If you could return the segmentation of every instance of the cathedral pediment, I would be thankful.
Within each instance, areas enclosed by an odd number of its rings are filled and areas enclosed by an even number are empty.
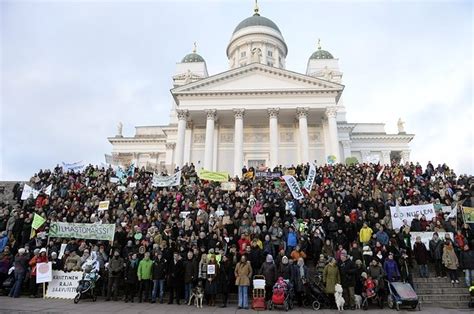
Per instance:
[[[339,98],[344,86],[340,84],[309,76],[294,72],[257,63],[253,63],[248,65],[230,70],[213,76],[172,89],[171,92],[175,97],[179,95],[202,94],[218,94],[223,93],[227,94],[256,93],[267,93],[275,92],[279,93],[310,92],[333,92],[337,93]]]

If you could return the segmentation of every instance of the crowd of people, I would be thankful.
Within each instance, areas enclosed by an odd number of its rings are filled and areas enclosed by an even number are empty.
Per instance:
[[[347,306],[355,308],[355,295],[370,293],[386,294],[385,279],[389,281],[399,280],[411,283],[415,271],[422,277],[447,277],[455,285],[459,283],[458,273],[463,270],[465,283],[469,287],[474,279],[474,232],[460,214],[452,218],[441,210],[441,206],[461,204],[472,206],[474,178],[466,175],[457,176],[446,164],[435,167],[430,163],[423,169],[421,165],[412,163],[400,164],[393,163],[383,167],[379,164],[323,165],[316,167],[317,174],[310,192],[302,200],[295,200],[279,177],[257,177],[244,174],[260,170],[243,168],[241,178],[231,178],[235,183],[235,191],[222,190],[219,182],[199,180],[193,164],[183,166],[181,184],[173,187],[152,187],[153,173],[139,168],[123,182],[110,181],[117,173],[112,167],[103,168],[90,165],[80,172],[66,171],[60,167],[37,172],[27,184],[40,192],[38,196],[21,200],[22,184],[16,184],[13,190],[14,201],[0,203],[0,288],[7,279],[14,281],[8,296],[18,297],[27,290],[30,297],[37,297],[36,264],[47,261],[52,262],[54,270],[83,271],[88,266],[101,275],[96,289],[107,301],[176,303],[187,302],[196,286],[202,287],[208,306],[215,306],[217,297],[223,307],[227,306],[229,293],[238,293],[238,308],[248,308],[253,276],[260,274],[265,276],[266,297],[270,298],[273,286],[279,277],[289,280],[294,288],[297,302],[302,305],[308,282],[318,277],[326,294],[333,295],[336,283],[342,285]],[[116,224],[114,242],[96,240],[48,238],[50,222]],[[438,212],[434,219],[428,220],[423,216],[415,217],[412,222],[393,229],[389,207],[433,203]],[[266,171],[285,173],[289,169],[300,182],[305,180],[309,170],[309,163],[286,168],[280,167]],[[435,231],[427,247],[418,237],[412,245],[410,233],[414,231]],[[31,230],[34,214],[41,215],[46,221],[33,235]],[[97,210],[100,201],[110,200],[109,208],[103,212]],[[455,236],[441,239],[437,232],[450,232]],[[61,244],[67,244],[64,253],[60,255]],[[44,188],[51,185],[51,193],[45,194]],[[435,273],[429,273],[429,264],[434,265]],[[8,276],[13,266],[14,277]]]

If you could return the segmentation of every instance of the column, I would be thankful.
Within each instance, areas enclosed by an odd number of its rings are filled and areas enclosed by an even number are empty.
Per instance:
[[[361,163],[367,163],[371,162],[369,161],[370,153],[372,153],[368,150],[361,150]]]
[[[206,127],[205,145],[204,164],[204,169],[208,170],[212,170],[213,166],[213,162],[214,144],[213,146],[214,138],[214,130],[216,114],[216,109],[208,109],[210,110],[205,110],[207,118]]]
[[[326,115],[328,120],[328,124],[330,144],[330,155],[334,155],[336,157],[336,161],[337,163],[341,162],[339,151],[338,134],[336,116],[337,112],[337,108],[335,107],[328,107],[326,110]]]
[[[382,163],[385,165],[390,165],[391,163],[390,157],[391,151],[387,150],[383,150],[385,151],[382,151]]]
[[[307,117],[309,109],[307,108],[298,108],[296,109],[297,113],[297,117],[299,121],[299,127],[301,144],[301,162],[304,163],[309,162],[309,141],[308,134]]]
[[[175,155],[175,153],[176,143],[167,143],[165,144],[166,152],[166,156],[165,163],[166,169],[169,173],[173,173],[173,168],[177,165],[173,165],[173,160],[177,160],[173,158]],[[162,169],[158,169],[161,171],[162,171]]]
[[[351,141],[349,140],[343,140],[341,142],[343,146],[343,154],[344,152],[343,160],[340,161],[344,163],[345,163],[347,158],[348,158],[352,157],[351,150]]]
[[[244,109],[233,109],[235,121],[234,134],[234,171],[233,176],[241,176],[241,170],[243,166],[243,119],[245,111]]]
[[[410,161],[410,151],[402,151],[401,154],[401,158],[403,161],[403,163],[406,163]]]
[[[183,165],[186,163],[190,163],[191,161],[192,138],[193,126],[192,121],[187,121],[186,126],[185,137],[185,141],[183,157]]]
[[[188,115],[188,110],[184,110],[178,109],[176,111],[178,118],[177,141],[176,145],[175,158],[175,167],[179,167],[181,168],[183,164],[184,152],[185,138],[186,126],[186,122]]]
[[[277,166],[279,161],[278,158],[278,120],[279,108],[270,108],[268,109],[269,121],[269,127],[270,149],[270,166],[272,169]]]

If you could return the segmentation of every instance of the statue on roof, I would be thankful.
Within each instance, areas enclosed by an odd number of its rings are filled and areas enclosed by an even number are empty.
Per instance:
[[[406,133],[405,130],[405,122],[400,118],[399,118],[397,123],[398,129],[398,133]]]
[[[117,137],[122,137],[123,126],[122,122],[119,122],[117,126]]]

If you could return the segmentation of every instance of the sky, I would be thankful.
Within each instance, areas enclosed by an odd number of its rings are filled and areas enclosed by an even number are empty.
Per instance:
[[[81,161],[100,164],[112,148],[106,137],[114,136],[119,120],[124,124],[124,136],[133,136],[136,125],[168,125],[171,100],[170,90],[176,63],[198,43],[198,53],[205,58],[210,76],[229,69],[225,51],[233,30],[240,21],[253,14],[253,0],[191,1],[21,1],[2,1],[0,7],[0,180],[26,180],[40,169],[53,168],[57,163]],[[316,49],[317,38],[321,38],[322,47],[338,58],[345,88],[343,95],[349,122],[385,122],[387,132],[396,132],[398,117],[403,118],[407,132],[417,134],[411,144],[411,159],[425,166],[427,162],[446,163],[458,173],[474,174],[473,106],[473,5],[471,1],[296,1],[259,0],[261,15],[270,18],[279,26],[289,49],[285,68],[305,74],[308,58]]]

